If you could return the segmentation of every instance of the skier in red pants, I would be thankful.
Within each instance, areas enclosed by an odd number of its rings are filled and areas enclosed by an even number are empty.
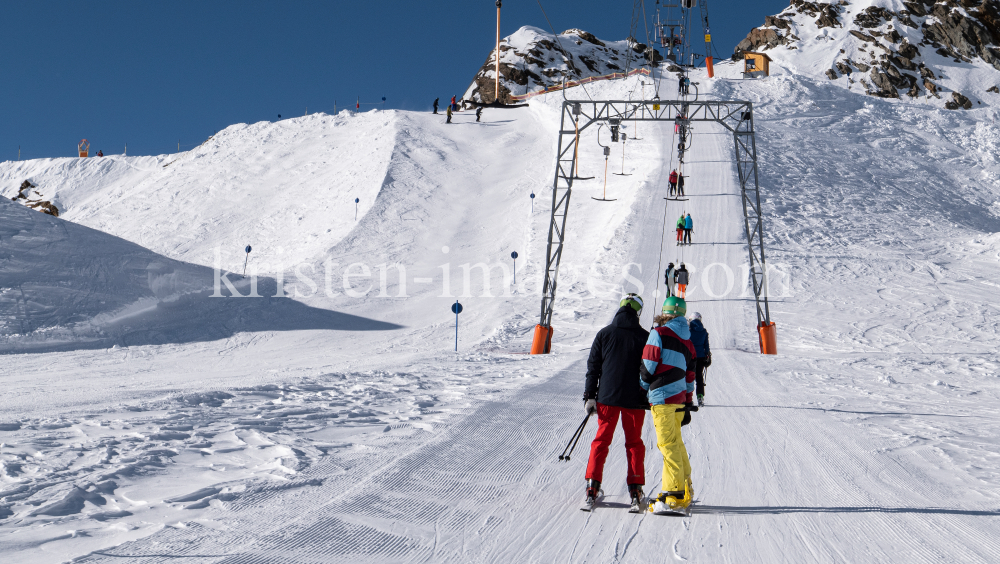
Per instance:
[[[643,349],[650,333],[641,327],[639,318],[642,308],[642,298],[635,294],[627,294],[620,302],[620,306],[611,324],[598,332],[591,349],[588,365],[584,398],[586,412],[597,412],[599,425],[591,450],[586,473],[586,498],[583,510],[590,511],[600,495],[604,466],[618,421],[622,421],[628,465],[628,475],[626,480],[634,512],[642,511],[645,448],[641,435],[645,412],[650,407],[645,393],[640,384],[639,373]]]

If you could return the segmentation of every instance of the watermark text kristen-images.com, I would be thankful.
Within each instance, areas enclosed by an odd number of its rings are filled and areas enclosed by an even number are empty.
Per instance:
[[[221,254],[217,249],[212,297],[244,297],[311,298],[319,294],[331,298],[342,296],[350,298],[408,298],[414,288],[437,287],[439,298],[495,297],[540,297],[542,288],[541,274],[527,264],[519,265],[515,286],[512,265],[506,262],[487,263],[440,264],[434,277],[410,276],[405,264],[384,262],[372,265],[361,262],[342,264],[328,260],[321,264],[301,263],[291,268],[257,263],[249,265],[246,274],[226,272],[221,267]],[[558,288],[576,294],[584,290],[591,298],[616,299],[626,292],[635,292],[647,298],[663,297],[663,272],[653,273],[638,263],[629,263],[613,269],[596,265],[562,264],[558,276]],[[687,296],[692,299],[748,298],[753,296],[748,264],[730,265],[718,262],[702,265],[692,262],[686,264],[689,274]],[[791,295],[792,286],[787,265],[768,264],[766,276],[769,298],[785,298]],[[275,281],[274,294],[261,295],[257,289],[261,271],[275,273],[266,277]]]

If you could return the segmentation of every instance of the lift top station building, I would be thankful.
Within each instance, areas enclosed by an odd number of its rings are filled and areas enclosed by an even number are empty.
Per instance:
[[[769,56],[763,53],[757,52],[748,52],[743,52],[745,65],[744,74],[744,78],[760,78],[769,76],[769,64],[771,60]]]

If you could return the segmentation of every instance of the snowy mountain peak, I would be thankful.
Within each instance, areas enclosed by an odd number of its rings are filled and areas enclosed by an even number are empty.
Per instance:
[[[626,71],[641,65],[650,57],[657,61],[663,60],[658,52],[631,38],[621,41],[602,41],[591,33],[578,29],[569,29],[558,35],[530,26],[525,26],[500,41],[500,102],[512,103],[511,96],[524,94],[560,84],[564,79],[568,81]],[[496,100],[496,49],[493,49],[461,99],[488,103]]]
[[[940,102],[943,92],[952,92],[942,100],[948,109],[970,108],[989,99],[1000,77],[1000,0],[844,0],[834,3],[791,0],[789,7],[777,15],[766,17],[763,26],[753,29],[736,48],[736,59],[744,51],[768,51],[771,57],[797,73],[823,75],[850,88],[857,83],[868,95],[897,99],[902,95]]]

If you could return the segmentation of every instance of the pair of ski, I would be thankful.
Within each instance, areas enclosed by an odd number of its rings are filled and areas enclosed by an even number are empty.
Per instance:
[[[686,507],[674,509],[661,503],[662,507],[656,508],[656,501],[648,502],[643,498],[631,500],[629,512],[637,514],[647,510],[656,515],[690,516],[691,512],[690,505]],[[604,499],[603,489],[598,494],[596,498],[588,498],[580,508],[584,512],[592,512],[597,504]]]
[[[602,501],[604,497],[603,489],[600,490],[595,498],[588,497],[580,508],[583,511],[588,512],[592,512],[597,504]],[[629,509],[629,513],[641,513],[643,510],[643,498],[633,499]]]

